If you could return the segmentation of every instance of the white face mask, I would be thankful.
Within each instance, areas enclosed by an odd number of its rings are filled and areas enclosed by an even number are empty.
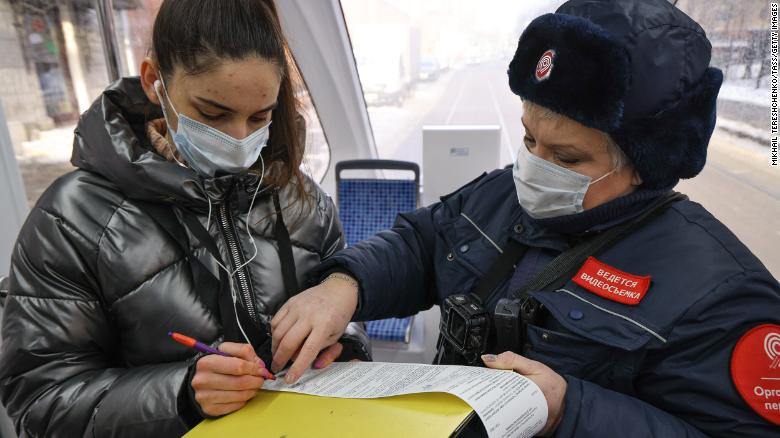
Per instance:
[[[154,86],[174,142],[178,150],[185,159],[190,167],[201,175],[207,177],[212,177],[219,171],[229,174],[240,173],[250,168],[257,160],[262,150],[267,144],[270,134],[269,130],[270,122],[243,139],[236,139],[210,126],[194,120],[178,112],[174,107],[163,81],[158,79]],[[170,120],[166,112],[161,93],[157,89],[161,86],[167,100],[178,120],[177,131],[172,130]]]
[[[605,178],[617,170],[616,168],[594,181],[589,177],[557,165],[534,155],[525,147],[521,147],[513,169],[513,175],[518,198],[522,207],[532,218],[541,219],[567,215],[582,212],[583,208],[582,204],[589,186]]]

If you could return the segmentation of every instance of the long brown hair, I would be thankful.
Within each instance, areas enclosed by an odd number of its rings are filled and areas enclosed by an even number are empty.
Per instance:
[[[155,21],[152,40],[153,55],[163,76],[170,77],[176,67],[183,68],[187,74],[194,75],[208,71],[224,60],[241,60],[250,57],[256,57],[275,64],[280,70],[281,81],[277,105],[273,112],[273,123],[268,144],[262,154],[266,169],[265,184],[282,188],[292,181],[296,181],[298,198],[305,198],[304,178],[300,168],[303,158],[305,145],[300,130],[300,104],[296,96],[296,83],[297,71],[272,0],[164,0]]]

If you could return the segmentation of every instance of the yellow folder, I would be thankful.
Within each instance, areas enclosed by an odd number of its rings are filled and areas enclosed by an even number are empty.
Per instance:
[[[315,396],[284,392],[262,391],[243,408],[227,416],[214,420],[205,420],[187,434],[186,438],[233,437],[284,437],[289,438],[312,437],[447,437],[461,428],[474,413],[470,406],[454,395],[443,393],[423,393],[373,399],[350,399]]]

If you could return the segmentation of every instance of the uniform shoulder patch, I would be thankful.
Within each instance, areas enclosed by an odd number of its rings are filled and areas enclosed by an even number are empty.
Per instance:
[[[773,424],[780,425],[780,326],[773,324],[765,324],[753,328],[743,335],[734,348],[731,359],[731,375],[736,389],[751,409]]]
[[[637,305],[644,297],[651,284],[651,276],[641,276],[628,273],[608,265],[591,256],[586,261],[572,280],[581,287],[606,299],[629,305]]]

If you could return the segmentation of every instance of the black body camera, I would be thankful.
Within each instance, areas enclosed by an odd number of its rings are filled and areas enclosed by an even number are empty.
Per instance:
[[[539,308],[535,300],[525,299],[506,298],[499,300],[494,313],[489,312],[473,294],[447,296],[443,304],[440,326],[440,335],[437,347],[439,351],[437,364],[454,364],[481,365],[479,357],[487,352],[489,338],[493,329],[495,346],[491,346],[491,352],[517,351],[524,346],[525,338],[524,321],[535,321]]]
[[[493,322],[496,330],[496,352],[513,351],[520,347],[523,340],[521,313],[522,303],[520,299],[504,298],[499,300],[495,310]]]
[[[488,338],[491,327],[491,315],[482,305],[479,298],[471,294],[451,295],[445,299],[441,309],[440,336],[437,348],[440,354],[446,352],[448,356],[454,353],[462,358],[467,365],[474,365],[478,363],[480,355],[486,351]]]

